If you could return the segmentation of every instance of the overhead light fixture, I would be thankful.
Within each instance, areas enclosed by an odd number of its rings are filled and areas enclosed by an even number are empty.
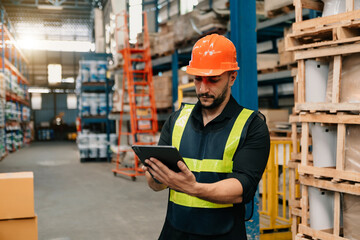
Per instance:
[[[47,5],[38,5],[37,8],[41,10],[63,10],[63,6]]]
[[[44,88],[32,87],[28,89],[28,92],[31,93],[49,93],[52,91],[48,88]]]

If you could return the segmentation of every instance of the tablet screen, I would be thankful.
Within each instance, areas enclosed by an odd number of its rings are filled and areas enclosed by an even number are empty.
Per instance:
[[[177,165],[178,160],[179,161],[183,161],[183,160],[180,154],[176,148],[172,146],[154,145],[133,145],[132,148],[143,164],[146,165],[145,163],[145,159],[150,159],[148,158],[153,157],[157,159],[167,166],[170,169],[176,172],[180,172],[180,170]]]

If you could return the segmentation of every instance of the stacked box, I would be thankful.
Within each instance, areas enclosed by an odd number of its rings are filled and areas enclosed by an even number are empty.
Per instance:
[[[172,106],[172,80],[171,76],[153,76],[154,95],[155,95],[156,108],[168,108]]]
[[[198,38],[203,34],[211,30],[223,29],[227,29],[227,23],[224,19],[218,18],[215,12],[211,11],[212,12],[203,13],[196,9],[191,12],[181,16],[177,18],[174,24],[174,29],[176,29],[174,37],[175,39],[175,44],[180,44],[187,41],[194,40]]]
[[[24,239],[31,240],[38,240],[37,225],[37,218],[34,211],[34,193],[33,172],[19,172],[17,173],[0,173],[0,180],[0,233],[1,239],[12,240]]]

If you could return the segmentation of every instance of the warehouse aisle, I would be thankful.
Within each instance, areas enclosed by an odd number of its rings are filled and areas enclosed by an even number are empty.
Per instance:
[[[147,188],[144,177],[139,177],[136,182],[120,177],[114,177],[111,171],[112,165],[108,163],[80,163],[76,144],[68,142],[43,142],[39,143],[33,143],[28,147],[10,155],[0,162],[0,172],[34,171],[35,199],[35,211],[38,216],[38,224],[39,240],[115,240],[120,239],[133,240],[149,240],[157,238],[162,226],[166,211],[167,191],[156,193]]]

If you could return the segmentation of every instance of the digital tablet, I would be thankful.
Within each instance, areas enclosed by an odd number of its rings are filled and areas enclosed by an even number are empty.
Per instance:
[[[157,159],[167,166],[167,167],[175,172],[179,172],[182,171],[178,168],[177,163],[178,161],[182,161],[184,162],[180,154],[176,148],[172,146],[156,145],[133,145],[132,148],[142,163],[146,166],[148,165],[145,162],[146,159],[150,159],[150,157],[156,158]]]

